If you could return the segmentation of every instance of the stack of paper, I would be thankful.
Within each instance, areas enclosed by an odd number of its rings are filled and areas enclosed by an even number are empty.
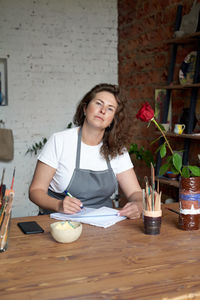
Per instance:
[[[107,207],[102,207],[98,209],[90,208],[85,207],[87,208],[84,208],[79,212],[75,214],[54,213],[50,214],[50,217],[59,220],[70,220],[88,224],[92,225],[106,228],[113,225],[118,222],[123,220],[127,218],[126,217],[120,216],[118,214],[118,210]]]

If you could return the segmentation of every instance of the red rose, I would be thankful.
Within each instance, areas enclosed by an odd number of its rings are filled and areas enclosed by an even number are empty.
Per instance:
[[[154,116],[154,111],[150,105],[148,105],[150,104],[146,102],[139,111],[136,116],[136,118],[141,120],[142,121],[147,122],[151,121],[151,120]]]

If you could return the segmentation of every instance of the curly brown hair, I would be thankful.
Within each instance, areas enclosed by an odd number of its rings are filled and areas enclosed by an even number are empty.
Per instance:
[[[103,138],[103,144],[100,151],[104,158],[108,159],[109,158],[113,158],[124,153],[125,149],[130,146],[130,137],[128,134],[128,128],[126,107],[126,103],[125,99],[122,100],[123,97],[120,96],[120,91],[119,86],[105,83],[101,83],[92,88],[82,99],[79,104],[73,119],[74,124],[78,126],[82,126],[85,120],[84,109],[89,105],[90,101],[94,99],[97,93],[104,91],[111,93],[115,98],[118,104],[118,105],[113,121],[110,126],[106,128]]]

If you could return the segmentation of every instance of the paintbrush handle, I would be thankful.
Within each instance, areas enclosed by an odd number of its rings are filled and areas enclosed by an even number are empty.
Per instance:
[[[152,193],[152,208],[154,211],[154,200],[155,202],[154,195],[155,185],[155,181],[154,168],[152,162],[151,164],[151,179]]]
[[[10,218],[10,214],[9,214],[5,216],[2,228],[1,227],[0,238],[0,249],[1,251],[5,249],[6,244],[8,236],[8,230]]]
[[[12,180],[11,185],[11,190],[13,190],[14,183],[15,175],[15,168],[14,168]]]
[[[173,209],[166,207],[164,207],[170,211],[175,213],[179,215],[180,213],[177,211]]]

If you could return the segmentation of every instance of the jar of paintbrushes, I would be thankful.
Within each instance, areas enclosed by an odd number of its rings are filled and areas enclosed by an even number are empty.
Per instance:
[[[155,189],[155,175],[153,166],[151,163],[151,183],[150,185],[148,179],[145,175],[144,181],[145,179],[145,189],[143,189],[143,212],[144,232],[145,234],[154,235],[160,234],[161,222],[162,218],[161,201],[161,192],[159,192],[159,181],[157,184],[157,192]]]
[[[6,185],[4,185],[3,180],[4,180],[5,168],[3,170],[0,188],[0,252],[4,252],[7,249],[8,245],[8,239],[9,231],[11,216],[12,205],[14,197],[14,192],[13,188],[15,173],[15,168],[14,168],[12,180],[11,187],[10,189],[6,189]]]

